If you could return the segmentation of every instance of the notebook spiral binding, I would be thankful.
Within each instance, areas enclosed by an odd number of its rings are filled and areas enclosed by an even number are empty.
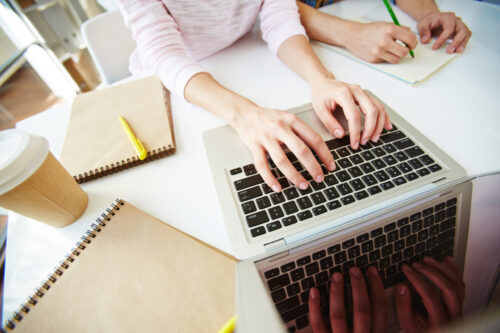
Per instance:
[[[94,171],[85,172],[82,174],[74,175],[73,177],[79,184],[102,177],[108,175],[136,166],[161,158],[166,157],[174,153],[175,153],[175,148],[171,145],[167,145],[160,148],[149,151],[147,156],[144,160],[140,160],[137,156],[134,156],[125,160],[119,161],[105,166],[98,169],[94,169]]]
[[[59,266],[54,269],[54,270],[41,285],[40,287],[36,289],[32,295],[28,297],[27,301],[19,307],[10,318],[6,320],[5,325],[1,331],[4,332],[15,329],[17,323],[22,321],[24,315],[26,315],[38,302],[65,271],[70,268],[71,265],[75,260],[101,231],[116,213],[125,203],[122,199],[116,199],[109,209],[107,208],[105,213],[102,213],[100,217],[96,219],[96,223],[92,224],[90,229],[81,237],[81,241],[77,242],[74,248],[67,254],[65,259],[61,261]]]

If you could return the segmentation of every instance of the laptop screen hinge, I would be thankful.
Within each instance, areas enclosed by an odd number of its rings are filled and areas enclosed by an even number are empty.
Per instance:
[[[282,238],[275,241],[268,243],[264,244],[264,248],[266,252],[286,246],[286,243],[284,239]]]

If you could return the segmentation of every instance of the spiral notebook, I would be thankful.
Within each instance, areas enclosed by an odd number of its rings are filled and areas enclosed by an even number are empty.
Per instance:
[[[50,277],[6,323],[4,330],[18,332],[216,332],[234,315],[236,259],[154,218],[124,201],[118,200],[98,220]]]
[[[175,143],[172,123],[169,92],[163,86],[158,77],[152,76],[80,95],[75,98],[72,105],[70,121],[60,159],[62,163],[79,184],[160,158],[165,157],[175,152]],[[140,139],[149,155],[143,160],[139,159],[136,152],[120,124],[119,119],[120,114],[126,119],[136,137]]]

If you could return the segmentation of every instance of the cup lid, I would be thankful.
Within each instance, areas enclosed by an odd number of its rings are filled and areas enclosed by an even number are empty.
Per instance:
[[[27,179],[37,170],[47,157],[48,153],[48,142],[45,138],[31,134],[21,129],[9,129],[0,132],[0,195],[9,191]]]

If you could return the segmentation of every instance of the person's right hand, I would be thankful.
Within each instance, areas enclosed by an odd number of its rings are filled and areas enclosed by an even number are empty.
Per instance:
[[[446,257],[444,263],[439,262],[429,257],[424,257],[424,264],[418,263],[412,265],[414,269],[407,265],[403,266],[403,272],[422,299],[423,304],[427,312],[427,318],[413,311],[409,288],[404,284],[398,284],[396,287],[396,303],[398,319],[402,330],[406,333],[411,332],[419,332],[441,328],[449,322],[462,317],[462,308],[465,295],[465,285],[461,279],[456,265],[451,257]],[[439,290],[441,295],[437,292],[435,286]]]
[[[349,22],[350,27],[346,33],[345,39],[342,45],[355,56],[370,63],[375,63],[386,62],[395,64],[399,62],[401,58],[406,57],[409,53],[409,48],[396,41],[398,40],[407,44],[412,49],[416,47],[418,43],[416,35],[407,27],[401,27],[389,22],[375,22],[369,23]]]
[[[256,169],[268,186],[276,192],[282,191],[281,185],[271,171],[266,154],[267,153],[285,177],[300,189],[307,189],[309,182],[296,169],[287,157],[284,150],[283,143],[296,157],[317,183],[324,181],[324,175],[320,165],[312,153],[315,152],[328,171],[333,171],[335,168],[334,159],[323,139],[296,115],[275,109],[264,109],[256,106],[248,108],[241,112],[237,118],[232,124],[242,140],[250,150],[253,156]]]

